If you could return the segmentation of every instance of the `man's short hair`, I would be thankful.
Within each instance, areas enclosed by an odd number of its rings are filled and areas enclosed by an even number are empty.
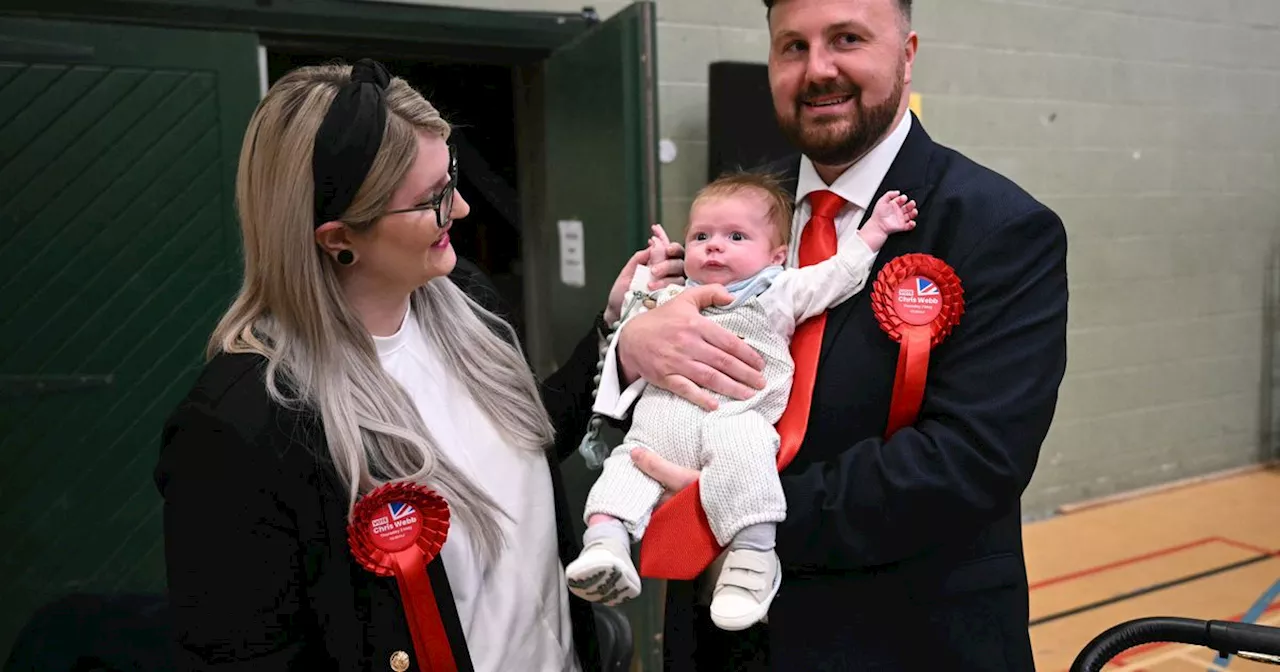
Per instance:
[[[794,203],[792,197],[783,186],[781,177],[775,174],[751,171],[734,171],[724,173],[698,191],[693,202],[693,207],[705,200],[720,197],[730,197],[748,193],[755,193],[762,197],[767,206],[767,217],[775,231],[774,244],[785,245],[790,241]],[[688,235],[688,225],[684,235]]]
[[[907,24],[909,25],[911,21],[912,11],[912,0],[896,0],[900,11]],[[767,14],[771,10],[778,0],[762,0],[767,9]]]

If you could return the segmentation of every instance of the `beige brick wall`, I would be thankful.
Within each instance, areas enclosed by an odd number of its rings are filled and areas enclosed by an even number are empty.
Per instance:
[[[1018,181],[1061,213],[1069,231],[1071,288],[1070,363],[1058,415],[1026,502],[1029,513],[1043,511],[1061,503],[1257,461],[1270,451],[1272,332],[1267,311],[1273,241],[1280,224],[1280,0],[916,0],[915,26],[921,36],[915,88],[923,97],[924,122],[933,136]],[[676,142],[678,158],[663,167],[663,223],[674,231],[683,227],[691,195],[706,179],[707,64],[716,59],[764,62],[768,41],[760,0],[658,0],[661,136]],[[591,3],[607,16],[625,3],[556,0],[455,0],[450,3],[494,8],[575,11]]]
[[[1270,451],[1271,326],[1267,323],[1272,248],[1280,219],[1280,2],[1268,0],[917,0],[916,25],[923,38],[915,88],[923,94],[925,121],[934,137],[1005,173],[1056,209],[1066,222],[1070,243],[1071,301],[1068,372],[1056,421],[1025,503],[1030,511],[1044,510],[1060,503],[1254,462]]]
[[[711,62],[720,60],[764,63],[767,59],[768,39],[763,4],[758,0],[722,0],[702,2],[658,0],[659,27],[657,35],[659,74],[660,134],[677,146],[677,159],[663,166],[663,225],[675,236],[684,228],[693,194],[706,182],[707,150],[708,67]]]

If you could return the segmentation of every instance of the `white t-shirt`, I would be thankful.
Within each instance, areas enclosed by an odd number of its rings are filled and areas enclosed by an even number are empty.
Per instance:
[[[383,368],[408,391],[438,445],[451,462],[491,496],[514,518],[514,523],[499,517],[507,536],[507,547],[487,573],[473,554],[466,528],[454,517],[441,554],[476,672],[527,670],[552,672],[577,671],[566,585],[558,550],[553,492],[546,456],[507,444],[456,377],[429,344],[410,310],[396,335],[374,338]]]

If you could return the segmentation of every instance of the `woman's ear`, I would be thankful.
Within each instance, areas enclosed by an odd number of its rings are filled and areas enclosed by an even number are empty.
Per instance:
[[[344,224],[338,221],[328,221],[315,230],[315,240],[318,246],[330,257],[336,259],[345,250],[353,253],[350,231]]]

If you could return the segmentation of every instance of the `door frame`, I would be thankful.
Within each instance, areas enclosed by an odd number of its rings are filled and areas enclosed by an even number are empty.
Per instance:
[[[302,40],[312,45],[332,42],[386,45],[418,53],[429,46],[452,46],[451,53],[474,51],[477,58],[494,50],[511,64],[538,60],[585,31],[600,20],[593,14],[478,9],[408,3],[341,0],[298,0],[277,6],[270,0],[7,0],[0,14],[18,17],[110,22],[176,28],[218,29],[257,32],[265,42]]]
[[[527,335],[527,354],[538,376],[550,375],[561,363],[554,354],[553,320],[548,303],[556,283],[551,279],[559,262],[558,257],[536,254],[550,249],[548,241],[558,235],[543,199],[521,199],[521,217],[525,225],[523,235],[525,326]],[[519,194],[546,193],[544,162],[547,125],[545,91],[545,58],[533,62],[516,65],[513,69],[517,94],[516,105],[519,187]],[[661,216],[661,177],[656,150],[659,136],[657,62],[649,64],[653,77],[641,82],[640,93],[648,122],[643,125],[642,149],[644,159],[643,174],[648,186],[646,204],[652,223],[659,223]],[[650,58],[657,59],[656,10],[653,0],[633,0],[643,14],[641,39]],[[626,230],[634,249],[642,248],[649,235],[647,230],[639,231]]]
[[[409,0],[294,0],[278,4],[271,0],[5,0],[0,16],[164,27],[251,32],[258,35],[260,60],[265,58],[265,50],[364,51],[372,56],[391,53],[410,58],[464,61],[511,66],[517,89],[518,140],[522,148],[517,159],[522,178],[516,188],[521,195],[539,193],[538,159],[545,123],[541,101],[541,63],[552,53],[586,33],[602,20],[594,10],[575,12],[524,11],[417,4]],[[548,263],[527,253],[523,256],[526,349],[538,372],[544,374],[551,365],[549,324],[539,316],[548,288],[534,285]],[[527,243],[549,233],[538,230],[545,222],[535,199],[522,199],[523,238]],[[657,147],[657,82],[646,82],[642,94],[652,122],[645,130],[645,146]],[[649,204],[655,223],[660,217],[660,172],[653,154],[647,151],[645,171],[652,185]],[[643,38],[650,54],[657,58],[656,39],[647,20]]]
[[[518,137],[522,148],[517,160],[520,173],[528,177],[537,163],[537,150],[542,146],[539,132],[544,123],[541,106],[526,104],[538,99],[539,64],[553,52],[587,32],[601,20],[595,13],[497,10],[418,4],[401,0],[294,0],[276,5],[272,0],[6,0],[0,16],[131,24],[171,28],[196,28],[257,33],[261,60],[267,50],[362,51],[375,58],[385,54],[435,60],[457,60],[511,66],[516,87],[533,87],[517,94]],[[538,261],[524,253],[526,346],[534,362],[548,347],[549,335],[538,330],[547,328],[535,314],[541,300],[533,286]],[[539,214],[522,198],[523,240],[536,240]],[[521,195],[537,193],[537,178],[523,178],[515,187]]]

